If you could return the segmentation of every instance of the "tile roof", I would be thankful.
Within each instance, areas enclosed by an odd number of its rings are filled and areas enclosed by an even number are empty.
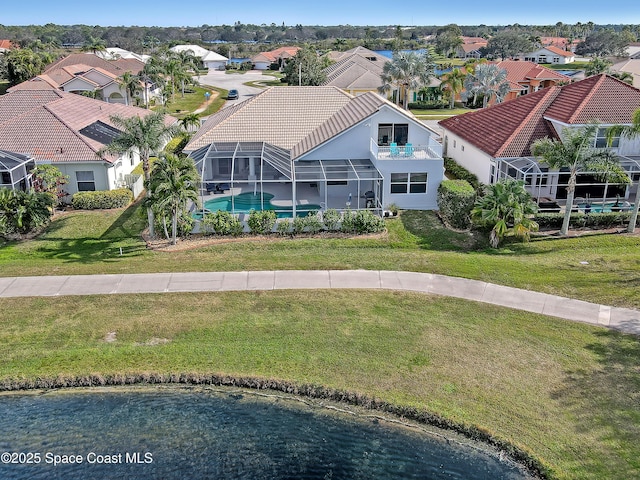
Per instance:
[[[241,103],[222,110],[211,116],[185,148],[186,151],[193,151],[217,141],[265,142],[290,150],[313,130],[317,128],[351,100],[352,96],[335,87],[290,87],[272,87]]]
[[[633,112],[640,107],[640,91],[612,77],[602,74],[571,84],[546,88],[488,108],[453,117],[439,122],[442,127],[462,138],[493,157],[507,157],[530,156],[530,144],[536,139],[545,137],[558,138],[555,130],[548,120],[555,120],[563,123],[580,125],[596,119],[605,124],[622,123],[630,123]]]
[[[185,151],[195,151],[214,142],[265,142],[291,151],[291,158],[295,159],[315,148],[368,117],[383,107],[387,107],[415,120],[413,116],[377,94],[370,92],[354,97],[335,87],[321,86],[319,87],[273,87],[241,103],[223,109],[210,117],[185,148]]]
[[[595,119],[601,123],[608,124],[629,123],[634,111],[640,108],[640,90],[633,87],[613,77],[603,74],[599,74],[563,87],[561,93],[556,100],[544,114],[548,117],[569,124],[583,124]]]
[[[557,47],[553,45],[549,45],[551,46],[546,46],[545,49],[555,54],[566,57],[570,57],[575,56],[575,54],[562,49]]]
[[[33,156],[35,159],[57,162],[92,161],[102,161],[96,156],[96,152],[105,145],[79,133],[81,129],[99,121],[111,125],[110,116],[117,115],[124,117],[145,116],[152,112],[140,108],[108,103],[78,95],[67,93],[57,90],[16,90],[0,97],[0,148]],[[175,118],[169,116],[164,120],[169,124],[175,122]],[[113,161],[114,157],[106,160]]]
[[[1,39],[0,42],[0,50],[10,50],[18,47],[17,46],[9,40],[5,39]]]
[[[466,43],[461,45],[460,47],[465,53],[469,53],[480,49],[487,46],[487,42],[483,42],[481,43]]]
[[[284,59],[290,58],[295,56],[300,49],[300,47],[294,46],[286,46],[271,51],[261,52],[252,58],[252,61],[265,61],[261,58],[263,58],[271,62],[274,62],[281,58]]]
[[[121,59],[109,61],[91,53],[78,53],[71,54],[66,57],[62,58],[51,64],[45,69],[44,73],[48,73],[53,70],[76,65],[85,65],[91,67],[99,67],[118,76],[122,75],[126,71],[136,74],[140,72],[144,66],[143,62],[133,59]]]
[[[548,68],[529,61],[503,60],[503,61],[496,62],[497,66],[506,70],[507,72],[507,80],[518,83],[528,83],[528,81],[532,79],[545,80],[555,80],[559,82],[570,82],[571,78]]]
[[[386,57],[383,57],[370,51],[360,51],[343,57],[336,62],[325,69],[327,79],[323,85],[335,86],[344,89],[354,89],[356,88],[373,90],[382,85],[381,75],[385,64],[391,60]]]

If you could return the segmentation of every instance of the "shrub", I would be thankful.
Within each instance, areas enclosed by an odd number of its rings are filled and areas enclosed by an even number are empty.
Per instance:
[[[349,210],[344,213],[342,222],[341,231],[348,233],[354,233],[361,234],[382,232],[385,228],[385,221],[371,212],[366,210],[362,210],[355,212]]]
[[[276,225],[276,231],[278,234],[283,236],[288,235],[291,233],[291,229],[292,225],[291,220],[287,219],[281,219]]]
[[[469,182],[465,180],[443,180],[438,188],[437,200],[440,214],[445,222],[455,228],[465,229],[471,225],[470,214],[474,206],[476,198],[476,194],[473,188]]]
[[[630,217],[630,212],[606,212],[604,213],[592,213],[588,214],[580,213],[572,213],[570,217],[570,226],[576,228],[581,228],[585,227],[594,228],[609,228],[617,226],[623,226],[629,223]],[[534,220],[539,224],[540,228],[551,229],[560,229],[562,225],[564,217],[564,213],[539,213],[535,215]]]
[[[300,216],[296,216],[293,220],[292,224],[293,228],[293,233],[294,235],[298,234],[303,233],[306,225],[306,222],[305,217]]]
[[[187,135],[179,136],[175,137],[166,144],[165,149],[164,147],[165,152],[173,154],[178,155],[182,154],[184,148],[191,138]]]
[[[306,217],[304,217],[304,224],[308,232],[312,234],[315,234],[323,230],[324,224],[320,219],[317,211],[310,211]]]
[[[130,204],[133,200],[133,194],[130,189],[123,188],[109,191],[96,191],[78,192],[72,196],[72,206],[76,209],[83,209],[87,210],[121,208]]]
[[[234,222],[239,222],[239,220],[229,212],[223,210],[205,214],[202,220],[201,224],[205,233],[213,233],[221,235],[230,235],[232,230],[232,225]]]
[[[0,235],[5,235],[18,233],[23,234],[44,226],[49,223],[55,202],[54,197],[47,192],[30,192],[18,191],[2,188],[0,191]]]
[[[276,213],[272,210],[263,210],[261,211],[251,210],[249,215],[248,224],[252,233],[257,234],[265,234],[271,232],[276,221],[277,217]]]
[[[481,184],[479,181],[477,176],[469,171],[465,168],[460,165],[452,159],[448,157],[444,157],[444,165],[446,173],[455,178],[461,180],[465,180],[470,183],[472,187],[477,191]]]
[[[329,209],[324,211],[322,215],[324,226],[328,231],[335,231],[339,230],[339,226],[341,218],[340,214],[337,210],[333,209]]]

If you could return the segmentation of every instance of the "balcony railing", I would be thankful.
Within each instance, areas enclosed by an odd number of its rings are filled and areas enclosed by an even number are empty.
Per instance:
[[[374,158],[381,160],[409,160],[414,159],[418,160],[431,159],[442,159],[442,147],[437,141],[430,139],[428,145],[414,145],[410,143],[399,146],[379,146],[376,141],[372,138],[370,142],[370,150]]]

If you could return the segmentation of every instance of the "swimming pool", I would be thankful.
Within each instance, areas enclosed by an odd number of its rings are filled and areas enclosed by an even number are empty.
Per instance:
[[[233,196],[233,204],[231,195],[207,200],[204,204],[205,211],[213,212],[222,210],[237,213],[248,213],[252,210],[262,210],[264,205],[264,210],[272,210],[276,211],[278,218],[292,218],[292,206],[274,206],[271,201],[275,195],[264,192],[256,194],[248,192]],[[311,211],[316,211],[321,209],[321,205],[311,204],[297,206],[296,211],[298,215],[305,215]],[[194,212],[194,218],[201,219],[203,214]]]
[[[595,202],[590,204],[589,211],[588,213],[608,213],[614,211],[614,207],[617,203],[617,207],[618,207],[615,211],[627,211],[634,207],[626,202],[618,202],[605,202],[604,207],[602,202]],[[581,203],[577,205],[580,212],[587,213],[586,211],[587,203]]]

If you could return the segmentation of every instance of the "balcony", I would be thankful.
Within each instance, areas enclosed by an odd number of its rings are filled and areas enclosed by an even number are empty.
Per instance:
[[[414,145],[410,143],[400,146],[379,146],[373,138],[370,141],[370,150],[373,157],[378,160],[409,160],[413,159],[417,160],[438,159],[442,159],[442,145],[430,138],[428,145]]]

